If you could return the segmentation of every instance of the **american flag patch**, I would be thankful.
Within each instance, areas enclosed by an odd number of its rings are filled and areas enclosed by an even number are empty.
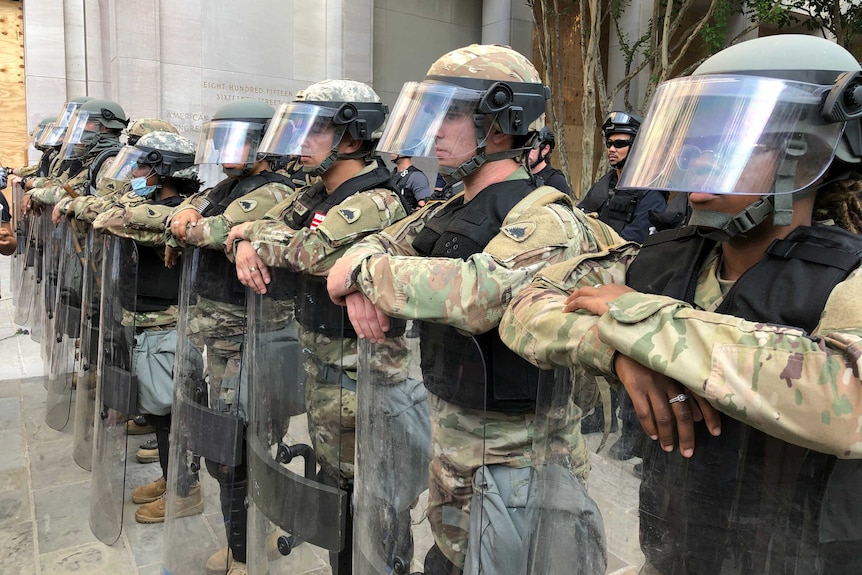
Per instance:
[[[326,214],[318,212],[315,213],[309,226],[309,229],[313,230],[317,228],[326,218]]]

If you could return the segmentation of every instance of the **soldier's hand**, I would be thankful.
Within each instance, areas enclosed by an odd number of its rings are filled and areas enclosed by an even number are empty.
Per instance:
[[[660,441],[662,449],[667,452],[673,451],[678,440],[680,452],[684,457],[691,457],[695,447],[694,423],[703,421],[713,436],[720,435],[720,418],[718,412],[703,398],[693,393],[674,380],[649,368],[618,352],[614,360],[614,365],[617,375],[629,394],[635,411],[644,430],[651,439]]]
[[[196,226],[198,221],[203,217],[197,210],[189,208],[181,211],[172,217],[169,228],[172,236],[180,240],[185,240],[188,236],[188,228]]]
[[[249,222],[244,222],[235,226],[230,229],[225,245],[225,250],[229,253],[234,250],[234,243],[238,240],[248,239],[244,232],[252,222],[248,221]]]
[[[585,310],[600,316],[607,312],[609,308],[608,304],[623,294],[634,291],[633,289],[621,284],[607,284],[581,288],[573,292],[567,297],[563,312],[572,312],[578,310]]]
[[[349,294],[357,292],[358,288],[354,284],[348,285],[352,268],[350,260],[342,257],[338,259],[330,269],[327,278],[327,290],[332,301],[338,305],[345,305],[345,297]]]
[[[22,216],[26,216],[30,212],[32,208],[31,202],[31,198],[29,194],[26,194],[22,196],[20,203],[21,205],[21,212]]]
[[[52,221],[55,226],[59,225],[65,214],[61,213],[59,208],[59,204],[54,204],[51,217]]]
[[[348,294],[344,300],[346,304],[350,320],[359,338],[364,338],[373,343],[383,343],[390,326],[389,317],[378,308],[363,294],[358,292]]]
[[[258,255],[250,242],[242,241],[237,245],[235,261],[237,277],[242,284],[248,286],[257,294],[265,294],[267,291],[266,286],[271,282],[271,277],[268,269]]]
[[[17,246],[17,236],[13,233],[9,224],[3,224],[0,228],[0,252],[4,255],[11,255],[15,250]]]
[[[171,246],[165,246],[164,258],[165,266],[168,268],[172,268],[177,264],[178,260],[181,250],[175,248]]]

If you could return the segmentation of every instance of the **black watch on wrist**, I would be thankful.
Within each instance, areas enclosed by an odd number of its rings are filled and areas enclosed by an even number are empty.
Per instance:
[[[26,190],[27,189],[26,185],[27,183],[30,179],[30,177],[25,177],[20,180],[20,184],[22,188],[22,189]]]

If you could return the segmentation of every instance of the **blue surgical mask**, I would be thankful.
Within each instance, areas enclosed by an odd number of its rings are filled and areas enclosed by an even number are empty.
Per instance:
[[[135,194],[141,197],[146,197],[151,195],[162,186],[158,185],[159,184],[148,186],[146,183],[148,177],[137,177],[130,180],[131,187]]]

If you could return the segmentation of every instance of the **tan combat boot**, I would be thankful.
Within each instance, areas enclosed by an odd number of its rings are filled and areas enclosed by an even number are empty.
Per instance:
[[[166,491],[166,479],[161,477],[150,483],[134,488],[131,495],[133,504],[141,504],[150,503],[159,499]]]
[[[166,494],[163,494],[159,499],[150,503],[142,505],[136,510],[135,516],[135,520],[140,523],[148,524],[164,522],[166,511]],[[202,513],[203,509],[203,502],[200,487],[197,485],[192,487],[187,497],[177,497],[176,502],[176,517],[185,517]]]
[[[229,548],[225,547],[215,552],[206,562],[205,567],[207,575],[224,575],[231,566],[232,568],[233,561],[232,554]]]

